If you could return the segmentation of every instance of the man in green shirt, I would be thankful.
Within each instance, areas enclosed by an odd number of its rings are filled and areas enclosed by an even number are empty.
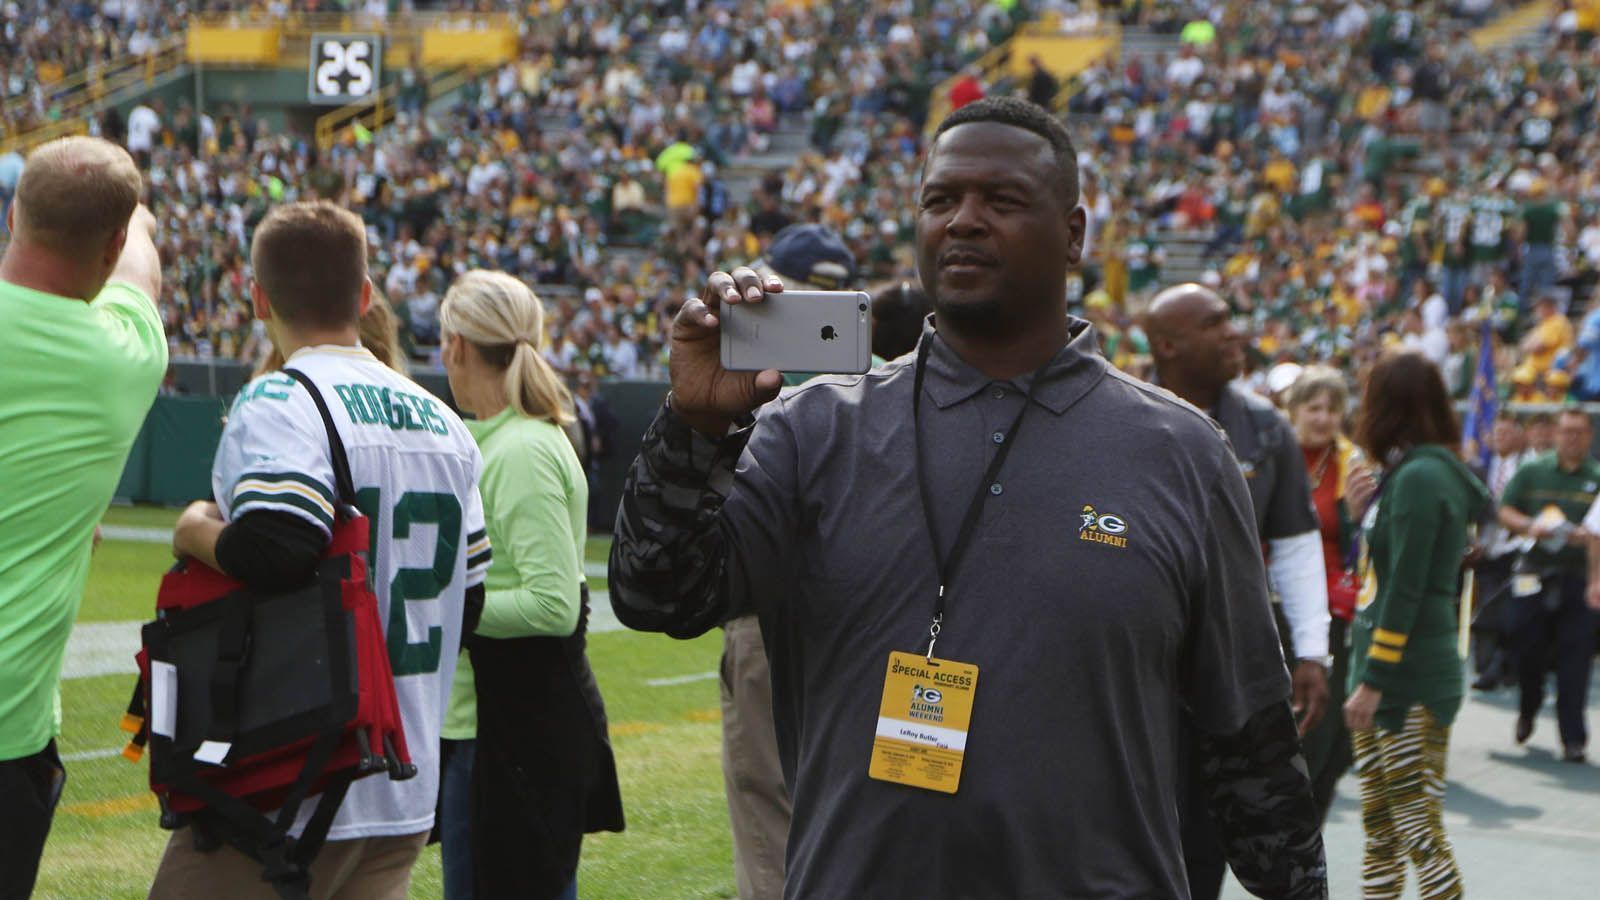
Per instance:
[[[1433,209],[1438,225],[1433,231],[1442,243],[1441,258],[1443,268],[1442,291],[1451,309],[1462,309],[1465,292],[1471,273],[1471,256],[1468,240],[1469,225],[1472,220],[1472,207],[1466,195],[1464,186],[1458,184],[1451,195],[1435,205]]]
[[[160,290],[160,263],[152,238],[156,220],[138,202],[142,179],[130,156],[120,148],[101,139],[69,138],[42,145],[27,159],[8,218],[12,239],[0,261],[0,494],[0,885],[29,894],[65,775],[53,742],[60,728],[55,697],[67,641],[87,577],[93,531],[116,486],[130,448],[161,381],[167,362],[165,335],[154,301]]]
[[[1587,531],[1580,526],[1600,490],[1600,463],[1588,455],[1594,430],[1586,413],[1574,407],[1563,411],[1557,423],[1556,449],[1523,465],[1508,483],[1501,500],[1499,523],[1514,535],[1527,535],[1537,542],[1518,561],[1512,583],[1513,648],[1519,662],[1521,693],[1516,739],[1520,745],[1531,736],[1544,693],[1544,677],[1552,650],[1556,658],[1558,718],[1565,760],[1583,763],[1587,738],[1585,711],[1593,653],[1594,615],[1585,604]]]
[[[1528,200],[1521,209],[1525,245],[1522,263],[1520,289],[1521,296],[1536,301],[1555,282],[1556,272],[1555,246],[1564,209],[1560,201],[1550,198],[1548,194],[1548,183],[1542,178],[1537,178],[1530,188]]]
[[[1160,287],[1161,267],[1165,260],[1165,253],[1156,239],[1150,235],[1147,227],[1141,222],[1135,235],[1126,245],[1126,263],[1128,274],[1127,290],[1130,296],[1141,296],[1152,292]]]
[[[1470,257],[1475,270],[1486,275],[1482,270],[1498,266],[1504,255],[1505,234],[1507,217],[1515,214],[1516,208],[1508,198],[1491,194],[1475,197],[1471,204],[1473,215],[1470,228]]]

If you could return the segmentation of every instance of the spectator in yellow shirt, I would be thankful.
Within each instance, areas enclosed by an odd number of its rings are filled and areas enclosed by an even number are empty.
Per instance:
[[[704,177],[700,167],[691,160],[671,168],[665,176],[665,202],[674,231],[681,231],[693,222],[698,206],[698,194]]]
[[[1289,193],[1293,190],[1296,178],[1296,170],[1294,164],[1279,151],[1274,150],[1269,161],[1262,171],[1262,180],[1281,195]]]
[[[1536,324],[1521,342],[1521,348],[1527,355],[1527,363],[1538,373],[1543,374],[1550,369],[1556,356],[1561,352],[1573,346],[1575,342],[1574,328],[1570,320],[1558,310],[1554,299],[1546,296],[1539,298],[1535,306]]]

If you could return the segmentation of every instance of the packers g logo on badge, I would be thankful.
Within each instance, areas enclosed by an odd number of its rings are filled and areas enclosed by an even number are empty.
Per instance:
[[[1099,513],[1092,505],[1087,504],[1082,507],[1079,540],[1102,544],[1124,550],[1129,542],[1123,535],[1128,531],[1128,524],[1117,515]]]

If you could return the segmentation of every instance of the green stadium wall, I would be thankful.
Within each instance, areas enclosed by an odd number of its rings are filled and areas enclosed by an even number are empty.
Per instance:
[[[222,428],[222,420],[234,394],[245,381],[243,366],[174,363],[178,382],[193,394],[157,397],[131,450],[115,495],[118,502],[180,506],[196,500],[211,499],[210,469]],[[668,385],[654,382],[605,382],[599,392],[617,422],[610,455],[598,462],[597,482],[593,485],[589,518],[593,527],[608,529],[612,523],[628,469],[637,453],[644,433],[664,399]],[[417,370],[413,378],[448,403],[452,399],[442,370]]]

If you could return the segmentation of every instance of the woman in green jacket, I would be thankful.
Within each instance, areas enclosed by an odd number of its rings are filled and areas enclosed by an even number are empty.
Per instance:
[[[507,274],[476,270],[457,278],[441,305],[442,357],[457,406],[475,418],[467,423],[484,456],[480,486],[493,560],[487,575],[484,607],[474,632],[462,641],[469,654],[458,666],[445,723],[440,822],[447,900],[576,898],[575,877],[583,833],[622,828],[622,813],[602,702],[585,654],[587,598],[583,568],[588,492],[587,478],[562,426],[571,421],[572,401],[563,383],[539,352],[544,341],[542,304],[530,288]]]
[[[1460,873],[1441,821],[1449,731],[1463,695],[1462,665],[1456,643],[1456,601],[1468,529],[1490,502],[1486,489],[1456,456],[1461,433],[1439,370],[1421,353],[1406,351],[1384,355],[1369,373],[1356,437],[1372,459],[1385,462],[1384,478],[1363,522],[1365,576],[1352,633],[1350,695],[1344,706],[1362,792],[1362,814],[1366,835],[1362,895],[1367,898],[1400,898],[1408,859],[1416,866],[1421,898],[1460,897],[1462,890]]]

